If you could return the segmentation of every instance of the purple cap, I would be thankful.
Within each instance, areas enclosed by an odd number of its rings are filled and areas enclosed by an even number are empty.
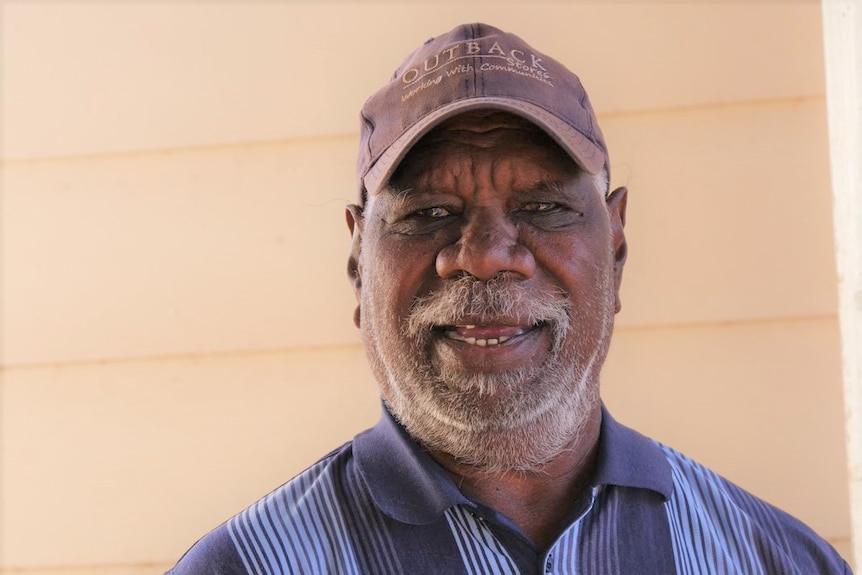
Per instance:
[[[361,204],[366,193],[375,193],[385,184],[408,151],[421,137],[445,119],[474,109],[496,109],[522,116],[542,128],[588,173],[596,174],[608,165],[607,148],[589,99],[578,77],[557,61],[536,51],[518,37],[485,24],[466,24],[428,41],[408,57],[395,72],[390,82],[366,101],[361,112],[361,129],[357,174]]]

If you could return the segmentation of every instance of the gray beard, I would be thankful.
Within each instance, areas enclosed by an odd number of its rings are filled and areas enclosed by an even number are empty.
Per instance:
[[[468,276],[444,283],[441,289],[414,302],[404,332],[387,341],[386,330],[365,323],[375,317],[372,301],[363,301],[363,330],[373,369],[381,386],[383,398],[390,410],[414,438],[427,448],[444,452],[460,463],[493,473],[510,472],[538,473],[550,461],[576,442],[599,402],[598,374],[606,354],[613,321],[613,279],[608,275],[600,293],[605,294],[604,301],[580,302],[580,307],[601,306],[589,313],[603,313],[603,333],[594,348],[577,353],[565,343],[568,337],[580,342],[584,336],[576,330],[570,334],[573,321],[569,298],[560,290],[536,291],[508,278],[505,274],[485,283]],[[424,354],[432,335],[431,326],[452,325],[465,316],[479,317],[489,324],[496,318],[514,316],[526,318],[530,324],[544,324],[551,330],[552,344],[548,358],[543,365],[489,373],[464,370],[442,359],[434,367]],[[365,293],[374,293],[374,278],[364,281]],[[398,351],[385,355],[386,349]]]

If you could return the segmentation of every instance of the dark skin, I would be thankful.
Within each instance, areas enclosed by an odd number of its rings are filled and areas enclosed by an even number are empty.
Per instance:
[[[522,282],[561,288],[571,299],[578,325],[565,339],[564,348],[596,365],[581,384],[598,387],[598,374],[610,337],[606,315],[619,310],[619,287],[627,251],[624,233],[626,190],[622,187],[606,198],[596,189],[594,179],[580,170],[562,150],[534,125],[505,113],[475,112],[450,119],[422,139],[404,159],[386,187],[369,197],[364,207],[349,206],[346,219],[353,238],[349,270],[360,303],[371,297],[375,303],[374,329],[400,333],[414,299],[432,291],[440,283],[467,274],[486,281],[504,272]],[[548,547],[564,527],[562,523],[586,488],[593,473],[601,419],[599,405],[586,415],[584,429],[538,472],[489,472],[479,467],[466,465],[440,450],[428,450],[468,496],[509,516],[540,550]],[[453,362],[461,369],[493,372],[497,369],[541,365],[550,354],[551,334],[541,326],[494,346],[482,347],[438,335],[425,350],[406,349],[428,363]],[[473,325],[467,318],[461,335],[492,339],[512,333],[512,325]],[[362,276],[369,273],[377,274],[375,293],[362,293]],[[375,373],[379,382],[385,379],[384,373]],[[390,345],[403,345],[395,337]]]
[[[571,445],[572,450],[550,462],[540,475],[511,472],[505,475],[487,473],[480,469],[463,465],[446,454],[436,451],[431,451],[432,456],[440,463],[466,495],[506,515],[516,523],[537,548],[543,550],[549,547],[564,528],[563,522],[573,508],[573,503],[582,496],[593,474],[601,416],[600,411],[592,414],[587,430],[581,440]]]

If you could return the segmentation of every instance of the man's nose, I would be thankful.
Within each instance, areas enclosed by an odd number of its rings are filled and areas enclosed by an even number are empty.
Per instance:
[[[486,281],[503,272],[511,272],[526,278],[531,277],[535,270],[535,261],[531,252],[527,247],[520,243],[517,225],[507,215],[503,210],[495,208],[479,208],[473,210],[465,220],[460,236],[456,242],[445,247],[437,254],[436,267],[438,275],[443,278],[452,278],[466,273],[480,280]]]

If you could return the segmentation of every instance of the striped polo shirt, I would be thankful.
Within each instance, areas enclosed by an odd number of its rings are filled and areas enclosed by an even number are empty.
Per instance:
[[[784,575],[847,574],[851,571],[835,550],[802,523],[684,456],[617,423],[603,410],[597,467],[591,486],[573,506],[565,529],[548,549],[537,549],[509,518],[465,496],[435,461],[402,428],[384,408],[380,422],[199,540],[169,573],[173,575],[378,574],[444,574],[448,575],[533,574],[635,575],[769,574]]]

